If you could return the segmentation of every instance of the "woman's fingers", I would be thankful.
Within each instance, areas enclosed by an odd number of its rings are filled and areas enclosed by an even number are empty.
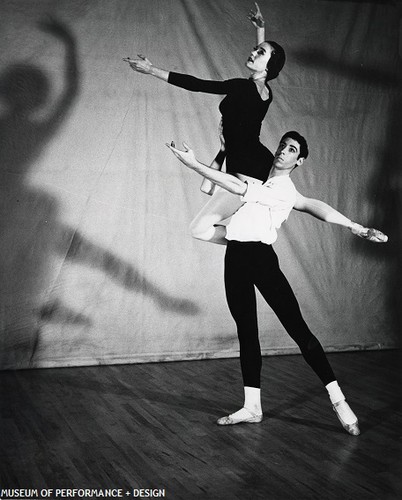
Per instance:
[[[150,63],[150,62],[146,57],[139,54],[138,55],[139,59],[131,59],[133,58],[129,57],[130,56],[122,58],[123,60],[124,61],[130,63],[136,63],[144,61],[145,62]]]

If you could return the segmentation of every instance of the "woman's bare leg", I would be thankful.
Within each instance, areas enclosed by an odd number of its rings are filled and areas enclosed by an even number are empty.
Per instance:
[[[218,187],[212,197],[201,210],[190,224],[191,235],[195,238],[205,241],[221,244],[225,244],[226,228],[221,223],[226,219],[234,214],[244,203],[239,196],[231,193]]]
[[[194,238],[218,244],[226,244],[225,236],[226,236],[225,220],[232,216],[244,203],[239,195],[235,195],[221,188],[217,187],[211,198],[196,216],[190,225],[191,234]],[[260,180],[240,174],[235,174],[242,180],[249,183],[255,183],[262,184]]]

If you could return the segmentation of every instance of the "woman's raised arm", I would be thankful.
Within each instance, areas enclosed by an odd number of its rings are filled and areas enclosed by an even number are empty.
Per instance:
[[[256,29],[257,45],[258,45],[265,41],[265,22],[261,12],[258,4],[255,1],[255,11],[251,10],[248,15],[248,18]]]

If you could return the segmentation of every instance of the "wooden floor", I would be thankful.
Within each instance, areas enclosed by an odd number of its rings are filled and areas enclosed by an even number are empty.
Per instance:
[[[238,408],[243,398],[238,359],[194,361],[188,362],[0,372],[1,424],[1,467],[0,488],[66,488],[121,488],[132,493],[125,498],[139,494],[138,488],[165,489],[165,497],[172,500],[211,499],[223,500],[280,499],[402,499],[402,462],[401,373],[401,355],[397,350],[329,354],[329,358],[352,407],[359,416],[362,434],[358,437],[349,436],[341,427],[318,380],[298,355],[263,358],[263,402],[265,418],[261,424],[220,427],[214,423],[216,418]]]

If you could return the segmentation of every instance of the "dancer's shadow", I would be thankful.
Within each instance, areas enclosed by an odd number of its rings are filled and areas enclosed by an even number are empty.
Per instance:
[[[44,118],[44,107],[49,104],[51,87],[48,78],[40,68],[28,63],[15,64],[3,70],[0,76],[0,98],[3,112],[0,116],[0,341],[0,368],[15,368],[28,366],[40,344],[40,329],[46,321],[59,321],[64,323],[89,325],[92,319],[68,308],[62,300],[55,297],[49,302],[49,285],[54,277],[53,260],[61,255],[77,263],[98,267],[109,277],[127,289],[143,291],[154,298],[160,306],[184,314],[195,314],[198,310],[192,302],[175,298],[151,282],[131,265],[120,260],[110,252],[101,249],[73,230],[60,224],[58,200],[46,192],[33,186],[29,181],[28,176],[49,140],[58,132],[78,94],[79,86],[79,69],[75,39],[67,26],[56,19],[49,19],[40,25],[41,29],[63,44],[65,51],[64,84],[62,92]]]
[[[44,297],[49,276],[48,262],[52,252],[54,230],[57,226],[58,212],[58,201],[47,193],[31,186],[27,178],[30,169],[38,159],[44,146],[58,130],[73,102],[78,90],[78,69],[75,40],[66,26],[57,20],[51,19],[39,25],[41,29],[63,44],[65,51],[65,77],[64,90],[49,114],[45,118],[39,117],[43,107],[49,102],[50,88],[48,79],[41,69],[29,63],[15,64],[5,69],[0,76],[0,96],[4,111],[0,117],[0,201],[1,205],[0,220],[0,305],[2,328],[0,366],[23,366],[37,341],[37,326],[34,312]]]
[[[187,299],[176,297],[171,294],[166,292],[161,288],[152,282],[142,273],[132,265],[117,257],[111,252],[96,245],[86,238],[80,233],[66,226],[61,226],[59,236],[57,239],[58,251],[65,259],[73,262],[77,265],[82,265],[100,270],[112,281],[124,288],[128,290],[139,291],[151,297],[162,310],[168,310],[186,315],[194,315],[198,313],[199,309],[195,303]]]

